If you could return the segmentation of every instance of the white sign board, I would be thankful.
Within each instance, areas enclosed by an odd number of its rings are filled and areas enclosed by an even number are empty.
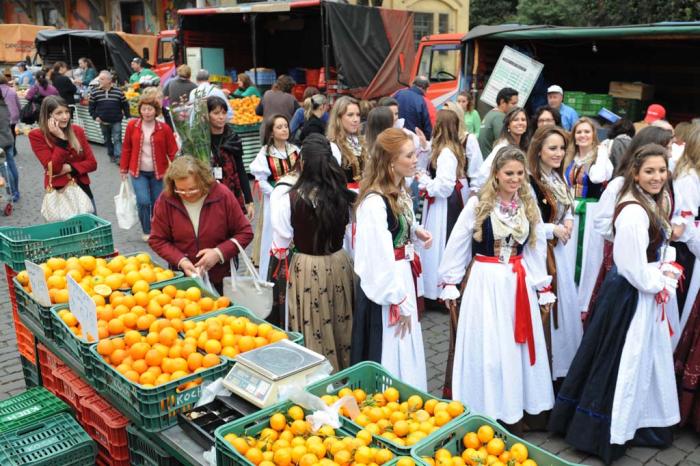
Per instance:
[[[32,296],[41,306],[50,307],[51,303],[46,277],[42,268],[38,265],[25,259],[25,267],[27,271],[32,291]]]
[[[92,337],[94,342],[99,339],[96,310],[96,304],[92,299],[71,276],[67,276],[67,286],[69,297],[69,306],[72,313],[80,323],[83,337],[87,340],[88,334]]]
[[[497,106],[496,97],[499,91],[505,87],[509,87],[518,91],[519,95],[519,105],[524,106],[543,68],[543,64],[527,56],[508,46],[504,46],[500,56],[482,93],[480,100],[485,103],[493,107]]]

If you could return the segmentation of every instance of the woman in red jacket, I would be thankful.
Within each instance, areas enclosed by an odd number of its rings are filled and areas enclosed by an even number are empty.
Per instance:
[[[138,108],[141,118],[131,120],[127,125],[122,146],[122,154],[120,162],[120,169],[122,180],[126,180],[129,174],[136,195],[139,217],[143,232],[143,240],[148,241],[151,230],[151,218],[153,211],[153,207],[162,190],[162,180],[170,163],[174,158],[178,148],[173,132],[168,125],[156,120],[163,110],[155,94],[145,94],[139,99]]]
[[[45,188],[50,184],[57,189],[63,188],[72,178],[89,197],[95,207],[94,197],[90,188],[90,179],[88,174],[97,170],[97,165],[91,147],[86,138],[83,128],[72,124],[70,110],[66,102],[58,96],[47,96],[42,103],[38,120],[39,127],[32,130],[29,134],[30,143],[33,151],[45,170],[44,183]],[[52,175],[49,179],[49,165]]]
[[[215,181],[208,164],[191,156],[182,156],[175,159],[166,172],[163,192],[155,203],[149,246],[173,268],[181,269],[187,276],[201,276],[207,271],[211,282],[221,293],[224,277],[230,274],[229,261],[238,254],[238,248],[231,239],[235,238],[244,249],[253,239],[253,231],[236,198],[226,186]]]

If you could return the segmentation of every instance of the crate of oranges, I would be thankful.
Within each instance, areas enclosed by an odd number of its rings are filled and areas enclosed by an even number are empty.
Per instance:
[[[178,332],[184,329],[183,320],[228,307],[231,301],[225,297],[220,297],[198,287],[197,281],[191,278],[181,278],[151,286],[144,280],[135,281],[130,293],[114,290],[105,297],[99,294],[93,296],[97,311],[99,339],[121,335],[130,330],[145,331],[151,329],[161,319],[172,322]],[[72,357],[78,365],[79,372],[93,382],[94,380],[91,372],[92,360],[89,349],[94,340],[82,337],[82,332],[76,317],[71,313],[67,304],[62,304],[51,309],[54,339],[58,348]]]
[[[220,427],[215,432],[217,466],[289,466],[293,464],[300,466],[357,466],[373,464],[379,466],[388,465],[394,460],[395,454],[388,449],[374,443],[372,436],[365,432],[355,434],[345,428],[345,423],[337,430],[325,424],[313,433],[311,424],[304,417],[311,413],[287,400]]]
[[[566,466],[575,464],[563,460],[543,449],[529,443],[510,433],[496,421],[488,417],[480,415],[471,415],[460,420],[449,428],[415,446],[411,451],[416,464],[432,466],[451,465],[478,466],[482,465],[499,466]]]
[[[288,339],[303,346],[304,339],[302,334],[297,332],[287,332],[255,316],[245,308],[240,306],[233,306],[226,309],[191,319],[184,322],[184,329],[183,338],[195,340],[199,348],[209,354],[221,355],[231,361],[239,354],[273,343],[282,339]]]
[[[439,399],[405,383],[388,373],[381,365],[371,361],[365,361],[343,370],[307,387],[306,391],[321,398],[327,405],[331,405],[340,398],[347,395],[354,396],[360,408],[360,414],[352,420],[348,419],[348,427],[355,432],[362,431],[370,433],[378,443],[386,444],[391,450],[399,455],[408,456],[412,447],[418,443],[453,425],[469,412],[461,402]],[[344,416],[349,415],[344,409],[340,412]]]
[[[182,276],[182,272],[174,272],[153,262],[148,253],[136,253],[128,256],[96,257],[92,256],[70,257],[66,259],[59,257],[52,257],[40,265],[44,271],[52,304],[63,304],[68,302],[67,275],[72,276],[89,294],[96,296],[95,301],[99,304],[114,290],[128,291],[138,280],[144,280],[150,284],[160,284]],[[51,307],[43,306],[34,300],[27,272],[21,270],[13,280],[17,296],[18,310],[19,314],[26,317],[40,337],[53,339],[53,325],[50,311]]]
[[[215,354],[207,354],[197,348],[196,344],[183,339],[178,335],[181,327],[176,320],[158,319],[145,331],[129,330],[121,336],[102,339],[91,346],[90,350],[94,363],[91,369],[96,388],[104,395],[123,413],[139,426],[149,432],[157,432],[177,423],[177,414],[194,407],[200,397],[203,383],[213,381],[225,375],[228,369],[227,361]]]
[[[234,114],[231,122],[234,126],[234,130],[238,132],[245,131],[254,131],[258,129],[263,119],[262,116],[256,115],[255,110],[260,101],[260,97],[253,95],[248,97],[233,99],[229,101]]]

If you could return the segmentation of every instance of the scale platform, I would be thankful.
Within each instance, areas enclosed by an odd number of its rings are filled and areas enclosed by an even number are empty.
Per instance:
[[[328,376],[330,366],[325,357],[302,346],[287,340],[282,340],[272,344],[241,354],[235,357],[236,364],[224,379],[223,384],[235,394],[262,408],[274,403],[279,400],[280,388],[292,386],[304,387],[321,373]]]

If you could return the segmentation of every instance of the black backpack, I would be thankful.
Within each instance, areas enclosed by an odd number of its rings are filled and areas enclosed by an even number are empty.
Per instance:
[[[38,93],[33,96],[33,98],[24,105],[20,111],[20,121],[25,124],[32,125],[38,121],[41,104],[43,102],[44,96]]]

